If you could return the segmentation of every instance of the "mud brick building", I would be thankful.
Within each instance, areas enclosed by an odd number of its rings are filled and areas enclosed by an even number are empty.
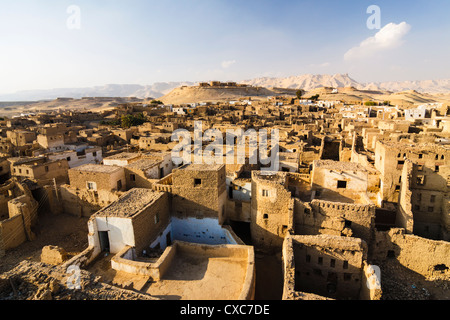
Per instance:
[[[284,296],[292,295],[296,292],[305,292],[335,299],[350,300],[359,300],[362,294],[367,294],[365,267],[367,258],[367,244],[360,239],[356,238],[325,235],[307,236],[296,235],[287,237],[283,245],[284,273],[288,276],[285,281]]]
[[[294,202],[288,189],[288,178],[286,173],[274,173],[270,174],[258,171],[252,171],[252,178],[251,220],[251,226],[250,224],[252,242],[257,246],[269,249],[281,248],[284,238],[293,228]]]
[[[59,184],[68,182],[68,172],[69,166],[66,159],[52,161],[45,157],[27,157],[25,158],[12,158],[8,159],[11,163],[11,175],[20,179],[31,179],[42,185],[53,183],[54,181]]]
[[[122,167],[91,164],[88,164],[78,167],[69,170],[69,178],[71,187],[82,190],[99,191],[97,190],[116,191],[126,191],[126,182],[124,169]]]
[[[138,253],[149,247],[154,240],[166,229],[170,222],[170,212],[169,195],[166,193],[158,192],[148,189],[132,189],[126,193],[116,201],[102,209],[92,216],[89,221],[89,228],[91,232],[89,238],[89,242],[96,252],[100,252],[104,251],[113,253],[117,253],[127,246],[134,247]]]

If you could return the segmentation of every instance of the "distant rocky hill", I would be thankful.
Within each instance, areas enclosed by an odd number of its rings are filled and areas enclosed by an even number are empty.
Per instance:
[[[407,91],[414,90],[421,93],[428,93],[433,94],[450,92],[450,79],[415,81],[382,82],[360,83],[353,79],[348,74],[320,75],[307,74],[303,75],[280,78],[270,78],[266,77],[247,80],[238,82],[244,84],[271,89],[272,88],[301,89],[308,91],[323,87],[339,88],[346,87],[353,87],[359,90],[402,92]],[[48,100],[55,99],[59,97],[69,97],[77,99],[84,97],[126,97],[149,98],[159,98],[167,94],[176,88],[183,86],[191,86],[196,85],[196,82],[187,82],[160,82],[149,85],[125,84],[110,84],[103,86],[99,86],[84,88],[59,88],[48,90],[35,90],[21,91],[11,94],[6,94],[0,95],[0,101],[27,101]]]
[[[236,100],[241,98],[250,97],[254,98],[257,97],[265,97],[279,95],[279,91],[274,91],[261,87],[246,87],[242,88],[240,87],[228,88],[212,87],[185,86],[176,88],[164,96],[158,99],[167,104],[181,104],[201,102],[210,102],[230,100]]]
[[[257,78],[250,80],[242,81],[242,83],[254,86],[259,86],[269,88],[276,87],[294,89],[302,89],[308,91],[322,87],[331,87],[335,88],[342,87],[352,87],[359,88],[361,85],[356,81],[348,76],[348,74],[324,75],[318,75],[306,74],[304,75],[294,76],[283,78],[269,78],[265,77],[261,78]]]
[[[360,83],[353,79],[347,74],[323,75],[318,75],[306,74],[304,75],[294,76],[282,78],[258,78],[240,82],[242,83],[270,88],[273,87],[278,87],[294,89],[302,89],[309,91],[322,87],[330,87],[334,88],[347,87],[353,87],[359,90],[384,91],[399,92],[412,90],[423,93],[446,93],[450,92],[450,79],[434,80],[412,81],[373,82],[369,83]]]

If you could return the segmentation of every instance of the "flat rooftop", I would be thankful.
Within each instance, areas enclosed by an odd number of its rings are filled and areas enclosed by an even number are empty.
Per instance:
[[[141,159],[131,163],[126,166],[128,168],[135,169],[139,169],[143,170],[154,166],[159,164],[161,161],[162,160],[148,159]]]
[[[364,172],[368,170],[365,167],[358,163],[350,162],[339,161],[327,160],[317,160],[313,162],[314,167],[328,169],[336,170],[351,171],[362,171]]]
[[[162,192],[157,192],[150,189],[134,188],[129,191],[120,197],[120,198],[96,213],[92,216],[103,217],[112,217],[131,218],[142,211],[143,209],[156,201],[161,198],[165,194]]]
[[[237,300],[240,295],[244,281],[247,261],[242,259],[241,261],[230,258],[212,257],[208,257],[182,253],[176,255],[166,274],[160,281],[154,283],[145,291],[150,295],[164,299],[195,300]]]
[[[117,154],[110,156],[109,155],[106,159],[105,157],[104,160],[124,160],[133,159],[141,156],[140,154],[136,153],[130,153],[124,152],[122,153]]]
[[[203,171],[217,171],[221,169],[224,165],[222,164],[209,164],[211,165],[205,164],[188,164],[184,166],[183,166],[177,169],[184,170]]]
[[[119,171],[117,170],[122,170],[122,168],[117,166],[110,166],[98,164],[86,164],[69,170],[97,173],[113,173]]]
[[[187,244],[183,246],[177,246],[176,254],[164,274],[160,280],[152,283],[145,291],[148,294],[163,299],[188,300],[238,300],[243,292],[247,291],[249,283],[253,280],[249,277],[249,270],[251,271],[254,265],[254,261],[253,248],[244,246],[208,246],[191,244]]]

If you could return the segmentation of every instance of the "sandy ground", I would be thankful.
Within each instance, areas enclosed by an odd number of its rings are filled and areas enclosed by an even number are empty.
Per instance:
[[[88,218],[81,218],[66,214],[54,215],[48,213],[39,216],[39,221],[35,231],[36,237],[34,241],[24,243],[17,247],[6,252],[6,256],[0,259],[0,274],[12,269],[23,260],[27,260],[39,262],[41,252],[43,247],[49,245],[55,245],[64,248],[71,256],[79,253],[88,247],[88,237],[87,239],[88,229],[87,224]]]

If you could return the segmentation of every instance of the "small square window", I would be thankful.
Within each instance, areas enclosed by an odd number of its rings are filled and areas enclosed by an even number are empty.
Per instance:
[[[318,260],[318,264],[321,265],[323,264],[323,257],[319,257]]]
[[[344,281],[350,281],[351,279],[351,274],[349,273],[344,273]]]
[[[335,259],[331,259],[330,262],[330,267],[334,268],[335,266],[336,259],[335,261]]]
[[[310,255],[306,255],[306,262],[309,263],[310,263],[311,259],[311,256]]]
[[[344,189],[347,187],[347,181],[338,181],[337,184],[337,188]]]
[[[430,202],[433,203],[436,201],[436,195],[431,195],[430,198]]]
[[[423,154],[419,154],[418,158],[419,156],[419,159],[421,159],[423,158]]]
[[[263,188],[262,192],[262,196],[264,197],[268,197],[269,195],[269,191],[268,190],[264,190]]]
[[[435,166],[435,172],[439,172],[439,166]]]
[[[268,219],[268,214],[264,214],[263,217],[263,219],[266,219],[264,220]]]
[[[348,261],[344,261],[343,264],[343,269],[348,269]]]
[[[200,179],[194,179],[194,185],[196,186],[200,186],[202,184],[202,180]]]
[[[130,174],[130,180],[132,181],[136,181],[136,177],[135,174]]]
[[[429,208],[428,206],[428,212],[432,213],[433,211],[434,213],[434,207],[430,206]]]

